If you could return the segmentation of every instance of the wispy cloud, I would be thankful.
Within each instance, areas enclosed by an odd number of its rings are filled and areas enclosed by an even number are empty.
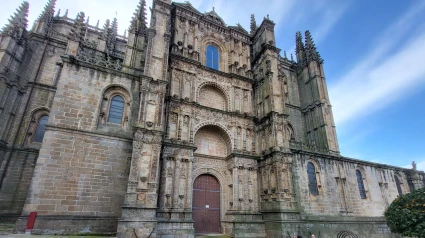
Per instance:
[[[411,21],[423,13],[425,6],[425,2],[420,5],[412,7],[379,36],[372,46],[373,50],[365,57],[335,85],[329,88],[330,94],[333,105],[333,109],[336,123],[340,125],[344,123],[387,106],[392,102],[400,98],[407,91],[419,84],[425,83],[425,67],[423,67],[423,52],[425,52],[425,31],[420,32],[408,42],[404,42],[401,48],[395,49],[395,47],[412,27]]]
[[[333,28],[339,21],[350,5],[352,1],[347,1],[332,3],[332,5],[330,1],[320,1],[315,3],[315,5],[310,9],[315,10],[310,14],[300,14],[302,13],[295,14],[294,18],[297,21],[309,15],[319,20],[311,22],[317,22],[317,26],[311,30],[312,35],[317,46],[321,42],[326,39],[326,38]],[[295,44],[294,44],[286,51],[290,53],[295,53]],[[297,29],[297,31],[301,31],[304,29]],[[301,11],[299,12],[306,13]]]

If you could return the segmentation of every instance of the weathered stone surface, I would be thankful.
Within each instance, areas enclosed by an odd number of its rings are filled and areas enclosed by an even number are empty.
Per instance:
[[[219,202],[217,216],[221,233],[235,237],[285,237],[297,234],[307,235],[311,233],[321,237],[399,237],[390,233],[383,217],[384,211],[396,196],[425,186],[424,172],[346,158],[340,155],[331,106],[328,95],[322,60],[315,47],[309,31],[303,44],[300,32],[296,36],[297,62],[281,56],[275,44],[274,23],[266,17],[258,28],[254,18],[250,34],[240,26],[227,26],[215,11],[201,13],[188,3],[173,3],[169,0],[153,0],[151,26],[146,25],[144,0],[137,7],[128,36],[117,36],[115,19],[102,28],[85,23],[81,12],[77,21],[66,15],[37,20],[34,31],[28,32],[18,23],[19,33],[9,31],[0,33],[0,122],[0,205],[0,220],[17,220],[15,231],[24,232],[29,213],[38,212],[33,234],[115,234],[119,237],[194,237],[199,219],[194,216],[194,180],[205,173],[216,178],[219,185]],[[211,65],[206,52],[208,47],[215,47],[217,61]],[[41,119],[49,116],[42,139],[44,125]]]

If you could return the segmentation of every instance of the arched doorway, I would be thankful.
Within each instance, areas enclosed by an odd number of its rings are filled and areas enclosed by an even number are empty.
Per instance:
[[[195,232],[196,233],[221,233],[220,218],[220,185],[218,181],[213,175],[204,174],[197,177],[194,182],[193,187],[193,195],[192,208]]]

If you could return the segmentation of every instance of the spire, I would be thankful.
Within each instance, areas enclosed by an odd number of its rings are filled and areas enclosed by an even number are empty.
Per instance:
[[[251,14],[250,30],[250,34],[253,35],[254,35],[257,29],[257,26],[254,14]]]
[[[61,10],[59,9],[55,17],[60,17]]]
[[[106,40],[108,35],[108,30],[110,26],[110,21],[111,20],[107,19],[104,24],[103,26],[102,33],[100,37],[100,39]]]
[[[68,17],[68,10],[67,8],[63,17],[66,18]]]
[[[118,25],[117,20],[115,17],[111,24],[111,26],[107,31],[107,36],[106,40],[107,44],[107,48],[112,51],[114,49],[115,45],[116,37],[118,34]]]
[[[140,0],[140,1],[132,18],[129,30],[129,32],[136,33],[136,32],[141,33],[147,28],[147,24],[146,19],[147,21],[146,14],[146,1],[144,0]]]
[[[320,54],[317,52],[315,44],[309,31],[307,30],[305,33],[305,45],[306,55],[308,62],[312,61],[316,61],[320,63],[324,62],[323,61],[323,59],[321,59]]]
[[[99,28],[99,24],[100,20],[98,20],[95,27],[98,29]]]
[[[304,49],[304,45],[302,41],[302,36],[300,32],[298,31],[296,34],[296,53],[300,52],[298,51],[303,51]]]
[[[23,35],[21,34],[24,29],[25,31],[28,24],[28,18],[27,20],[29,9],[29,3],[25,0],[16,10],[16,12],[12,15],[8,21],[9,21],[9,23],[5,25],[2,29],[0,33],[14,37],[14,36],[18,36],[19,37]]]
[[[89,23],[90,17],[87,17],[85,24],[88,25],[89,25]]]
[[[70,38],[75,41],[83,41],[84,39],[85,34],[86,30],[86,26],[84,22],[85,14],[84,12],[79,12],[81,13],[78,13],[76,18],[74,24],[73,28],[71,29]]]
[[[37,21],[44,21],[50,24],[54,15],[55,9],[56,0],[48,0],[48,1],[45,6],[44,9],[37,19]]]

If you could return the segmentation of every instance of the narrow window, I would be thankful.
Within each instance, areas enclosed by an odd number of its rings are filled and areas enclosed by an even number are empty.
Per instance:
[[[48,116],[46,115],[39,118],[38,125],[35,133],[34,140],[32,141],[37,142],[42,142],[45,132],[45,125],[46,125],[48,120]]]
[[[124,107],[124,101],[123,97],[119,96],[114,96],[111,101],[108,119],[108,122],[116,123],[121,124],[123,115]]]
[[[206,65],[207,67],[212,68],[218,70],[219,68],[219,53],[217,48],[211,45],[208,45],[206,51]]]
[[[397,187],[398,193],[401,197],[402,193],[403,195],[402,190],[399,179],[398,180],[398,176],[395,176],[396,187]]]
[[[310,193],[313,195],[317,195],[319,194],[317,186],[316,175],[315,167],[312,162],[310,162],[307,164],[307,168],[309,184]]]
[[[357,180],[360,196],[362,199],[366,199],[366,195],[363,181],[362,175],[360,171],[358,170],[356,170],[356,174]]]

